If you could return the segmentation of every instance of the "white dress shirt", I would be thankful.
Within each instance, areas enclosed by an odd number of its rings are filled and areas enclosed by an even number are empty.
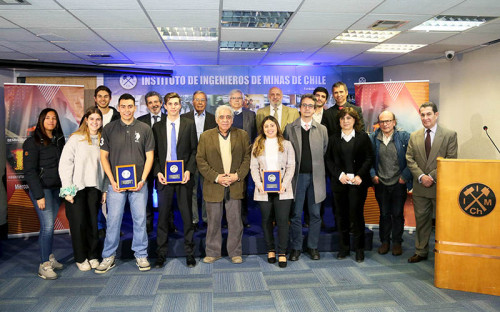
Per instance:
[[[178,140],[180,124],[180,117],[178,117],[175,121],[171,121],[168,117],[166,120],[167,140],[167,160],[171,160],[171,137],[172,127],[171,123],[174,122],[175,124],[176,139],[176,143],[178,144]]]

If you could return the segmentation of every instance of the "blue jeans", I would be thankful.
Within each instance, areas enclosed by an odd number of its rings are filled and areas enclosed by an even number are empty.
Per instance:
[[[38,206],[37,201],[34,197],[31,191],[29,191],[29,194],[34,206],[38,216],[40,224],[40,230],[38,242],[39,242],[40,251],[41,263],[49,261],[49,257],[52,252],[53,237],[54,229],[54,223],[58,213],[60,205],[59,188],[53,188],[51,189],[44,189],[45,209],[41,210]]]
[[[133,192],[129,191],[119,192],[115,192],[110,184],[107,194],[107,230],[102,255],[103,259],[115,255],[120,241],[120,229],[122,221],[126,199],[129,200],[133,223],[133,232],[132,249],[136,258],[140,258],[147,257],[148,239],[146,228],[146,209],[148,193],[147,185],[144,185],[140,191]]]
[[[295,200],[291,220],[290,235],[291,243],[290,248],[296,250],[302,250],[303,241],[302,228],[302,218],[303,208],[306,198],[308,205],[310,218],[308,238],[307,243],[307,247],[311,249],[317,249],[321,227],[321,218],[320,211],[321,203],[315,203],[314,186],[312,178],[312,174],[299,174],[297,182]]]

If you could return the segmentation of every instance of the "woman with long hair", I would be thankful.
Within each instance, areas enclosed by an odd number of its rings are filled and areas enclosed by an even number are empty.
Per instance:
[[[23,159],[25,179],[29,187],[29,194],[39,218],[40,226],[39,242],[41,262],[39,266],[38,275],[44,279],[57,279],[57,274],[52,270],[57,269],[62,269],[63,266],[55,259],[52,249],[54,227],[54,223],[58,213],[60,205],[59,192],[61,185],[58,169],[60,156],[65,143],[65,139],[61,127],[57,112],[51,108],[45,108],[41,112],[34,132],[32,136],[26,139],[23,145]]]
[[[63,150],[59,164],[59,172],[62,185],[59,195],[65,199],[66,214],[69,222],[75,262],[79,270],[88,271],[99,266],[99,241],[97,223],[97,217],[99,209],[106,199],[106,178],[100,160],[100,143],[103,120],[101,111],[96,107],[91,107],[86,111],[79,129],[71,135]]]
[[[272,222],[275,218],[278,228],[278,257],[279,267],[283,268],[287,267],[286,248],[287,250],[289,227],[289,218],[293,195],[292,180],[295,168],[295,154],[291,143],[284,139],[278,122],[276,118],[272,116],[266,116],[263,121],[259,130],[259,135],[254,142],[252,151],[250,168],[252,177],[255,183],[254,200],[259,202],[261,210],[263,230],[268,252],[268,263],[276,263],[276,253]],[[276,193],[264,192],[263,175],[264,171],[280,171],[281,183],[281,190]]]
[[[331,183],[336,211],[336,220],[340,236],[340,249],[336,259],[345,259],[349,254],[351,249],[349,232],[351,224],[354,237],[354,248],[356,252],[356,262],[364,262],[365,224],[363,210],[367,194],[367,189],[371,181],[369,172],[372,166],[373,154],[371,142],[368,136],[361,128],[360,118],[356,110],[350,107],[346,107],[337,114],[337,118],[340,123],[341,132],[330,136],[328,150],[325,156],[327,169],[331,177]]]

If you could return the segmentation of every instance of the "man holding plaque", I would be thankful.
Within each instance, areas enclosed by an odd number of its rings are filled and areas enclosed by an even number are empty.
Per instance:
[[[294,193],[295,201],[292,213],[290,235],[290,244],[291,252],[289,258],[290,261],[297,261],[300,256],[303,242],[302,227],[302,215],[304,202],[307,201],[309,210],[310,222],[307,245],[310,257],[314,260],[319,260],[318,244],[321,227],[321,220],[320,209],[321,203],[326,197],[325,171],[324,156],[328,146],[328,136],[326,127],[316,122],[313,118],[316,106],[316,99],[314,95],[310,94],[306,94],[302,96],[300,103],[300,109],[301,117],[296,120],[292,123],[286,126],[284,137],[291,142],[295,152],[295,159],[296,163],[293,181]]]
[[[115,266],[115,256],[120,238],[120,230],[125,204],[128,198],[133,221],[133,232],[132,249],[136,258],[136,263],[140,271],[146,271],[150,269],[150,265],[147,259],[148,236],[146,230],[146,210],[148,191],[146,181],[153,164],[154,152],[154,140],[151,128],[143,122],[139,122],[133,117],[136,110],[135,99],[132,95],[125,93],[119,98],[118,107],[121,118],[108,124],[103,130],[100,144],[101,148],[101,160],[102,166],[110,182],[107,194],[108,211],[107,222],[108,229],[106,235],[102,254],[103,260],[96,269],[95,273],[105,273]]]
[[[242,248],[241,244],[243,231],[243,226],[241,218],[241,201],[244,197],[246,189],[244,180],[249,171],[250,155],[249,137],[246,131],[232,127],[234,110],[228,105],[220,105],[216,111],[216,120],[218,127],[206,131],[201,135],[198,146],[196,158],[199,171],[204,176],[203,191],[207,209],[208,225],[206,240],[206,256],[202,262],[211,263],[221,258],[222,237],[221,230],[222,209],[225,205],[228,226],[227,251],[232,263],[242,263]]]
[[[172,207],[174,192],[177,196],[177,201],[183,222],[184,236],[184,246],[186,254],[186,263],[188,267],[194,267],[196,263],[194,256],[194,245],[193,241],[194,229],[192,218],[191,204],[193,188],[193,181],[190,175],[195,172],[196,166],[195,161],[197,144],[196,129],[194,121],[180,116],[181,104],[181,97],[176,93],[172,92],[165,95],[164,101],[167,112],[167,118],[153,125],[153,132],[155,140],[154,174],[158,179],[159,184],[157,185],[159,206],[157,230],[157,253],[158,257],[155,263],[156,269],[164,266],[167,250],[169,227],[168,217],[173,208]]]

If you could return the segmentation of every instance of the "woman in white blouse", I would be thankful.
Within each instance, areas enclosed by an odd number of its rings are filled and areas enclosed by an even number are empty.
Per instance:
[[[102,114],[97,107],[91,107],[86,112],[79,129],[71,135],[62,152],[59,164],[59,173],[62,185],[59,196],[65,199],[66,214],[69,222],[75,261],[78,268],[82,271],[88,271],[98,266],[98,259],[100,254],[97,224],[97,213],[106,198],[107,181],[100,160],[100,150],[99,143],[101,138],[102,124]]]
[[[278,227],[278,259],[279,265],[282,269],[287,266],[286,252],[288,241],[290,211],[293,199],[292,179],[295,168],[295,156],[293,148],[290,142],[284,139],[278,122],[276,118],[272,116],[266,116],[259,131],[259,135],[254,142],[252,151],[250,168],[252,177],[255,183],[255,187],[254,200],[259,202],[262,216],[262,225],[268,252],[268,263],[276,263],[276,253],[272,223],[275,219]],[[264,191],[263,178],[264,171],[280,171],[281,184],[281,188],[279,192],[273,193]]]

